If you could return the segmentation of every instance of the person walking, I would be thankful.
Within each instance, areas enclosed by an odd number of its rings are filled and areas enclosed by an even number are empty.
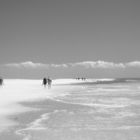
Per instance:
[[[47,80],[48,85],[48,89],[52,88],[51,87],[52,81],[49,77]]]
[[[44,86],[45,88],[47,84],[47,79],[45,78],[43,78],[43,82],[42,83]]]
[[[0,86],[4,85],[3,84],[3,78],[0,77]]]

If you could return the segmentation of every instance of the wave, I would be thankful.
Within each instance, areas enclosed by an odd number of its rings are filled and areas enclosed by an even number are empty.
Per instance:
[[[140,82],[140,78],[119,78],[115,79],[89,79],[83,80],[69,79],[58,79],[54,80],[53,84],[56,85],[87,85],[102,84],[106,84],[121,83],[129,83],[136,82]]]
[[[65,85],[69,84],[67,85],[72,84],[81,84],[92,83],[103,82],[112,81],[116,79],[87,79],[83,80],[69,79],[57,79],[53,81],[53,84],[58,85]]]

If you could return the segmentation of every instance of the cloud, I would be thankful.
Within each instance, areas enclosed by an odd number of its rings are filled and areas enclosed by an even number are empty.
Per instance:
[[[86,68],[105,68],[103,69],[110,68],[125,68],[125,65],[122,63],[115,63],[111,62],[99,61],[84,61],[82,62],[70,64],[74,67],[77,66],[82,66]]]
[[[10,67],[23,68],[48,68],[48,65],[46,64],[38,63],[34,63],[30,61],[26,61],[28,62],[14,63],[5,64],[5,66]]]
[[[16,63],[12,63],[6,64],[3,66],[9,67],[24,68],[51,68],[49,67],[55,68],[64,67],[62,68],[67,68],[67,65],[65,64],[48,64],[38,63],[34,63],[30,61],[25,61],[27,62]]]
[[[50,64],[50,67],[59,68],[63,67],[61,68],[67,68],[69,66],[66,64]]]
[[[140,61],[132,61],[134,62],[130,62],[126,63],[126,66],[129,67],[140,67]]]
[[[23,68],[35,68],[33,69],[40,68],[66,68],[77,67],[81,67],[89,69],[89,68],[96,69],[98,68],[103,69],[123,69],[132,67],[139,68],[140,68],[140,61],[134,61],[126,63],[116,63],[112,62],[100,61],[86,61],[73,63],[59,64],[47,64],[39,63],[35,63],[31,61],[27,61],[25,62],[17,63],[13,63],[5,64],[4,66],[8,67]]]

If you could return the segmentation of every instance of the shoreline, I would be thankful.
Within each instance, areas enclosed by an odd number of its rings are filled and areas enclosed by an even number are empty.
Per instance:
[[[24,136],[24,134],[22,134],[22,130],[26,130],[29,125],[37,120],[39,120],[42,116],[43,115],[51,113],[57,111],[60,107],[62,111],[66,109],[71,110],[72,107],[75,110],[82,107],[82,105],[70,104],[65,103],[57,101],[50,99],[45,99],[43,100],[29,101],[25,101],[18,103],[20,105],[24,107],[31,108],[31,110],[24,112],[16,113],[8,116],[7,118],[12,121],[15,122],[16,125],[14,125],[9,127],[4,131],[0,133],[0,139],[15,140],[19,140],[23,138]],[[90,107],[83,106],[85,109]]]
[[[23,102],[17,103],[23,106],[28,108],[32,108],[32,110],[27,111],[18,113],[14,113],[10,115],[7,116],[7,119],[14,123],[13,125],[8,127],[4,130],[0,132],[0,139],[13,140],[19,140],[23,138],[25,136],[21,134],[18,134],[18,130],[19,131],[26,128],[28,124],[29,124],[39,118],[42,114],[46,113],[46,109],[42,109],[42,107],[37,107],[38,103],[40,104],[40,102],[46,102],[44,101],[25,101]],[[45,100],[47,100],[46,98]]]
[[[140,135],[139,134],[140,129],[139,122],[139,104],[138,100],[139,94],[139,86],[138,84],[130,86],[130,85],[118,87],[118,85],[94,86],[87,87],[79,86],[61,86],[56,87],[51,90],[45,89],[39,86],[37,87],[35,83],[30,90],[25,86],[26,90],[19,90],[14,95],[15,87],[12,86],[13,90],[13,94],[10,94],[9,89],[7,95],[11,95],[8,97],[13,97],[14,100],[17,96],[20,101],[16,104],[21,108],[20,112],[19,112],[15,112],[6,118],[16,123],[12,126],[0,133],[0,139],[5,140],[56,140],[56,139],[61,140],[93,140],[101,140],[105,139],[110,140],[126,140],[135,138],[135,140],[138,140]],[[5,94],[1,96],[7,98]],[[12,108],[18,111],[18,107],[16,108]],[[133,91],[135,94],[130,93]],[[24,110],[25,107],[28,111]],[[6,110],[6,108],[3,109]]]

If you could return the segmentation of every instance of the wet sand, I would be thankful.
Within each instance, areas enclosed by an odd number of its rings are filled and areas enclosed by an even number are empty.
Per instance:
[[[107,114],[101,114],[103,113],[96,114],[96,108],[92,107],[73,104],[69,104],[55,101],[51,100],[43,100],[45,101],[28,102],[20,103],[24,106],[37,109],[38,110],[29,111],[27,112],[9,116],[9,118],[17,123],[17,125],[8,129],[0,134],[0,139],[7,140],[57,140],[55,139],[62,140],[97,140],[139,140],[140,134],[139,135],[140,131],[139,125],[138,127],[130,128],[125,127],[125,122],[120,122],[116,118],[116,122],[112,122],[109,118]],[[124,127],[122,127],[122,123],[124,124]],[[106,122],[105,120],[104,118],[106,118]]]
[[[51,100],[45,100],[43,101],[25,102],[19,103],[22,105],[28,108],[28,107],[33,109],[33,111],[23,112],[25,113],[20,113],[12,115],[11,115],[7,118],[15,123],[15,126],[10,127],[6,130],[1,132],[0,135],[0,139],[9,140],[21,140],[28,136],[26,136],[26,129],[28,130],[28,127],[34,122],[39,119],[41,119],[41,116],[44,114],[49,114],[50,112],[54,112],[59,109],[61,108],[60,112],[61,111],[64,111],[66,109],[72,110],[71,109],[75,110],[79,108],[81,108],[81,106],[77,105],[76,109],[74,104],[73,107],[71,104],[61,103]],[[42,129],[38,128],[38,131],[39,129],[42,130],[37,132],[39,133],[38,135],[40,136],[35,136],[36,138],[38,137],[39,140],[44,139],[46,136],[46,132],[48,133],[47,140],[49,137],[49,139],[53,136],[54,136],[53,132],[50,133],[49,131],[49,134],[47,129],[45,133]],[[59,120],[61,118],[58,118],[58,122]],[[40,134],[40,133],[44,133],[45,134]],[[31,130],[33,129],[29,129],[29,131]],[[36,130],[35,133],[37,133]],[[64,117],[63,119],[65,119]],[[57,127],[59,127],[58,125]],[[25,132],[23,132],[24,130]],[[28,140],[28,138],[26,139]]]
[[[126,83],[127,84],[122,85],[122,83],[118,84],[94,85],[64,86],[55,86],[50,90],[43,88],[39,85],[39,81],[35,81],[32,85],[28,84],[32,81],[29,81],[29,83],[22,85],[15,93],[15,83],[6,87],[1,95],[1,101],[3,101],[1,105],[1,110],[7,111],[9,112],[7,121],[11,121],[9,127],[3,131],[0,131],[0,139],[3,140],[69,140],[139,140],[140,136],[140,90],[139,83],[130,84]],[[6,100],[8,104],[4,105]],[[15,102],[18,103],[10,106]],[[11,95],[11,89],[13,90]],[[10,100],[11,104],[9,105]]]

